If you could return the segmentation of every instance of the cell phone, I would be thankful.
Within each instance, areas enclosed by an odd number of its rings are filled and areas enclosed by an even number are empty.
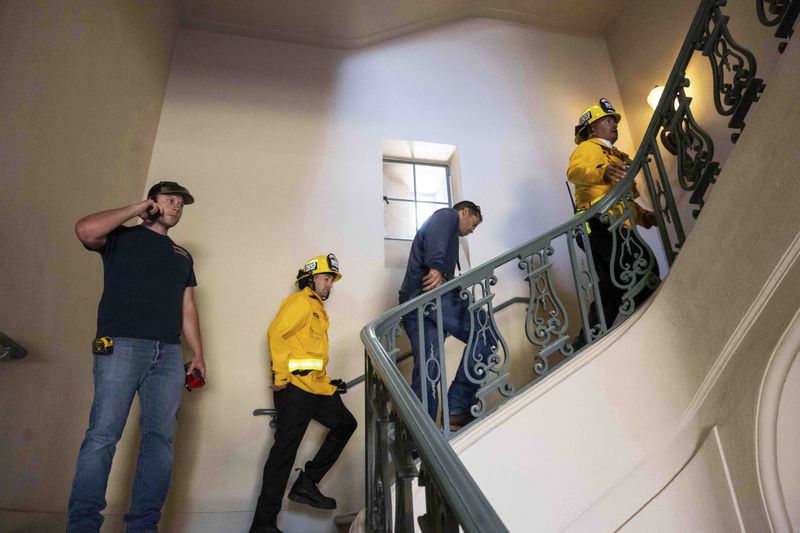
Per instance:
[[[148,220],[153,221],[157,220],[161,213],[161,209],[156,204],[156,211],[152,213],[148,213]]]

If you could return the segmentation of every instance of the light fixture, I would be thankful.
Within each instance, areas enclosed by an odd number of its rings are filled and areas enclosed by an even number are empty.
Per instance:
[[[663,86],[656,85],[650,92],[647,97],[647,102],[650,107],[655,110],[659,102],[661,97],[664,90]]]

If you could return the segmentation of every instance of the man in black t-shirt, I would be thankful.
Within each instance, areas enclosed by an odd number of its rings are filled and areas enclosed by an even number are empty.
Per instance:
[[[174,182],[160,182],[151,188],[145,201],[89,215],[77,221],[75,231],[82,245],[102,256],[104,271],[104,290],[99,304],[96,336],[112,338],[113,348],[111,354],[94,354],[94,398],[87,431],[79,453],[68,510],[67,532],[98,532],[103,522],[101,512],[106,506],[105,494],[111,463],[135,394],[139,393],[141,409],[141,439],[130,510],[125,516],[128,533],[157,531],[162,507],[168,491],[173,459],[172,444],[185,376],[197,370],[206,375],[198,317],[193,290],[196,283],[191,255],[167,236],[168,231],[180,221],[183,206],[195,202],[188,190]],[[189,367],[184,369],[181,352],[181,338],[193,354]],[[141,217],[144,221],[138,226],[126,227],[121,224],[135,217]]]

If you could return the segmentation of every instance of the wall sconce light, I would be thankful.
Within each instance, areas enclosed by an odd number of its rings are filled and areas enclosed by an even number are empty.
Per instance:
[[[8,337],[4,333],[0,332],[0,360],[5,359],[20,359],[25,357],[28,353],[26,349]]]
[[[650,92],[647,97],[647,102],[650,107],[655,110],[664,91],[664,87],[662,86],[656,85]]]

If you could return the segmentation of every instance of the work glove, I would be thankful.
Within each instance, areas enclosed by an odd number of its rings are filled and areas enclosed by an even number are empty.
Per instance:
[[[340,379],[333,379],[329,382],[336,387],[335,393],[340,394],[345,394],[347,391],[347,384],[344,380]]]

